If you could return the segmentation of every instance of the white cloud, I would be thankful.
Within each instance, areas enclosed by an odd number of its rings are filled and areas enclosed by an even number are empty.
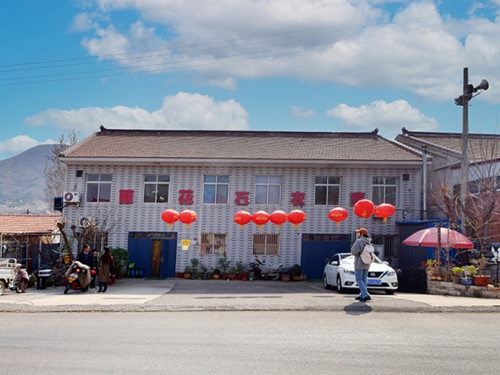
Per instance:
[[[302,107],[292,106],[291,107],[291,115],[294,117],[300,117],[304,118],[311,117],[315,116],[315,111],[313,110],[307,110]]]
[[[212,97],[181,92],[175,95],[165,97],[161,109],[151,112],[141,108],[120,106],[109,108],[91,107],[69,110],[49,109],[27,118],[24,123],[29,126],[40,126],[53,125],[66,130],[76,129],[86,135],[97,130],[101,124],[108,128],[135,129],[194,129],[217,130],[243,130],[248,129],[248,113],[240,104],[232,100],[216,102]]]
[[[433,2],[427,1],[401,4],[401,9],[391,18],[385,8],[386,1],[350,1],[284,0],[266,1],[244,0],[204,0],[203,13],[191,11],[200,7],[196,0],[179,1],[175,0],[97,0],[95,12],[101,12],[104,16],[123,9],[136,11],[140,21],[118,30],[111,24],[106,28],[97,30],[95,35],[81,41],[91,54],[103,58],[108,54],[142,51],[146,49],[165,49],[164,54],[146,53],[143,60],[117,59],[122,65],[130,68],[139,65],[150,71],[181,69],[194,69],[206,83],[235,90],[237,79],[255,79],[279,77],[291,77],[314,82],[333,82],[361,88],[382,87],[402,87],[429,100],[452,100],[461,89],[461,69],[469,63],[474,63],[474,70],[491,77],[500,77],[500,39],[500,23],[483,18],[474,13],[478,8],[471,2],[469,15],[466,8],[456,19],[449,14],[440,14]],[[145,22],[168,27],[168,34],[159,34],[155,28],[143,26]],[[500,82],[497,83],[498,91],[484,99],[500,102]]]
[[[26,135],[19,135],[0,143],[0,155],[9,156],[15,155],[20,153],[26,150],[41,144],[51,144],[56,142],[52,140],[47,140],[43,142],[36,141],[36,140]]]
[[[341,121],[347,131],[371,131],[378,128],[384,136],[389,138],[393,137],[399,133],[402,127],[424,131],[434,131],[439,126],[435,119],[426,116],[417,109],[412,107],[409,103],[404,100],[397,100],[391,103],[387,103],[384,101],[375,101],[367,105],[363,105],[359,107],[351,107],[345,104],[341,104],[334,108],[327,111],[327,115]]]

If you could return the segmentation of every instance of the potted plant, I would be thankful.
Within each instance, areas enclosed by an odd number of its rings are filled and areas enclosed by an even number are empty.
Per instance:
[[[201,279],[206,280],[208,277],[208,268],[203,264],[201,264],[200,267],[200,271]]]
[[[249,271],[251,272],[248,272],[247,277],[248,281],[253,281],[255,277],[255,273],[253,271]]]
[[[220,277],[221,272],[220,272],[219,268],[216,268],[214,269],[212,274],[214,279],[219,279]]]
[[[289,273],[293,280],[296,281],[300,281],[303,271],[302,267],[298,264],[294,264],[293,266],[289,268]]]
[[[221,256],[217,261],[217,264],[221,270],[222,279],[227,279],[227,272],[230,266],[231,261],[227,259],[227,257],[225,254],[222,258]]]
[[[483,271],[487,264],[487,261],[484,256],[481,256],[480,258],[472,260],[473,265],[475,266],[477,270],[477,274],[474,275],[474,284],[477,286],[488,286],[490,277],[489,275],[485,275],[484,276]]]
[[[237,272],[237,271],[236,267],[233,267],[229,269],[229,273],[228,276],[230,280],[235,280]]]
[[[195,258],[192,258],[190,261],[191,265],[191,269],[192,275],[191,273],[191,278],[193,278],[193,279],[197,277],[198,273],[199,259]]]
[[[245,272],[247,265],[242,261],[238,261],[236,264],[237,278],[240,280],[242,280],[245,273]]]
[[[464,276],[465,269],[462,267],[455,266],[451,269],[453,276],[453,282],[459,284],[460,282],[460,278]]]
[[[191,278],[192,274],[192,268],[190,266],[186,266],[184,270],[183,276],[186,280],[187,279]]]
[[[474,265],[470,265],[464,268],[464,270],[465,276],[460,278],[460,283],[467,286],[474,285],[474,281],[473,277],[477,274],[477,270],[475,266]]]
[[[290,277],[289,269],[287,268],[283,268],[281,272],[281,279],[283,282],[287,282],[290,281]]]

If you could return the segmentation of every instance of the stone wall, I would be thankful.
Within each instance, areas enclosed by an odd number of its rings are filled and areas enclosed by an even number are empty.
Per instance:
[[[428,294],[443,295],[458,296],[471,297],[494,298],[500,298],[500,288],[494,288],[491,284],[487,287],[475,286],[467,286],[451,282],[433,281],[429,276],[427,281],[428,287]]]

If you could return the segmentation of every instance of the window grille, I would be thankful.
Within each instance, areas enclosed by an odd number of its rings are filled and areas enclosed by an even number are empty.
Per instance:
[[[253,239],[253,255],[279,255],[279,234],[254,234]]]
[[[386,259],[390,257],[398,257],[398,253],[399,235],[372,235],[372,243],[375,245],[383,245],[384,251],[384,256]]]
[[[201,235],[200,254],[206,255],[210,255],[223,256],[226,252],[226,243],[227,235],[224,233],[202,233]]]

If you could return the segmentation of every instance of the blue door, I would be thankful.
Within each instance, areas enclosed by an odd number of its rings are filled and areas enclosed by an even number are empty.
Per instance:
[[[351,234],[345,234],[335,235],[329,234],[302,234],[301,265],[305,274],[307,275],[308,279],[322,279],[324,267],[326,263],[326,259],[330,259],[336,253],[350,252],[351,244]]]
[[[129,232],[128,246],[129,254],[129,263],[135,263],[135,268],[144,269],[144,274],[148,277],[153,275],[161,277],[159,278],[175,277],[175,273],[177,244],[177,233],[155,232]],[[158,253],[161,256],[157,257]],[[159,276],[157,273],[159,270]]]

